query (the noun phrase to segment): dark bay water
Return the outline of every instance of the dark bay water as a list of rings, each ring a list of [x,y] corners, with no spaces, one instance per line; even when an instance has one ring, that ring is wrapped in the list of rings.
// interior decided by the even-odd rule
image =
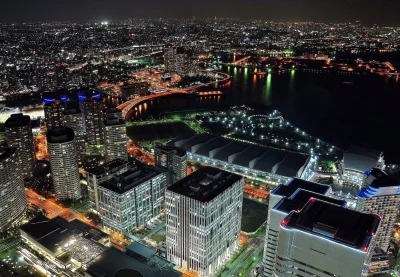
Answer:
[[[367,76],[312,73],[301,71],[294,71],[282,74],[274,73],[264,76],[251,74],[250,69],[229,67],[221,69],[233,76],[230,85],[218,89],[227,93],[221,97],[213,96],[204,97],[186,96],[178,96],[168,97],[142,105],[136,112],[136,118],[146,118],[150,115],[157,117],[164,113],[172,111],[225,107],[235,105],[247,105],[263,110],[278,109],[286,119],[311,134],[342,148],[346,148],[349,144],[355,144],[366,147],[385,151],[385,155],[388,162],[400,162],[400,115],[400,81],[392,79],[386,79],[380,76],[372,75]]]
[[[242,103],[253,106],[268,106],[281,111],[286,119],[313,135],[328,141],[340,147],[344,148],[351,144],[355,144],[384,151],[389,162],[399,162],[400,120],[399,112],[400,96],[400,81],[392,79],[386,79],[380,76],[339,75],[298,71],[282,74],[271,74],[265,77],[252,75],[245,69],[228,68],[227,72],[233,76],[231,86],[226,89],[229,95],[227,101],[234,103]]]

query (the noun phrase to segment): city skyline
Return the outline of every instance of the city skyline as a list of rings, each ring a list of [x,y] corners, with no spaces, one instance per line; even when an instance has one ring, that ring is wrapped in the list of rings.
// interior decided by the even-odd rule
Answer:
[[[304,22],[308,21],[329,23],[346,22],[354,22],[358,21],[363,24],[373,24],[396,25],[400,24],[396,11],[400,9],[400,1],[388,0],[383,3],[372,0],[357,0],[347,1],[343,0],[329,1],[308,0],[266,1],[253,0],[249,1],[233,0],[212,1],[208,0],[187,4],[183,0],[165,1],[158,0],[138,3],[126,0],[119,0],[115,1],[107,0],[96,1],[92,0],[82,2],[77,0],[68,1],[35,1],[24,0],[20,1],[8,1],[0,12],[1,23],[41,22],[64,21],[81,22],[91,20],[105,21],[106,20],[117,21],[135,17],[170,18],[217,17],[251,19],[274,21]]]
[[[395,1],[327,0],[247,1],[185,2],[181,0],[132,3],[126,0],[31,2],[21,0],[17,3],[8,2],[0,12],[2,21],[37,21],[26,24],[0,24],[0,276],[137,277],[285,277],[295,275],[305,277],[400,277],[400,151],[397,125],[400,84],[400,28],[396,13],[400,7]]]

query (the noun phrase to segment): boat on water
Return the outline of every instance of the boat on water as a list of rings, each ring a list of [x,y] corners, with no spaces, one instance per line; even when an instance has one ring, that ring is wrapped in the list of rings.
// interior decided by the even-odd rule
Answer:
[[[259,75],[263,76],[267,74],[266,72],[262,71],[253,71],[251,72],[250,73],[250,74],[255,75]]]

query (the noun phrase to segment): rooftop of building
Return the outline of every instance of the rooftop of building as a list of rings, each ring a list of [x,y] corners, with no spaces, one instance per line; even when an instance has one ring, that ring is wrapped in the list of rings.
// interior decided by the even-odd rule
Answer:
[[[286,185],[282,185],[282,184],[275,188],[271,193],[273,195],[278,195],[284,197],[289,197],[293,195],[298,189],[302,189],[306,190],[323,195],[326,195],[331,189],[330,185],[321,184],[297,178],[292,178]]]
[[[376,166],[382,154],[382,151],[373,150],[356,146],[350,146],[343,155],[344,167],[346,169],[355,171],[364,172]]]
[[[110,114],[122,113],[122,111],[116,107],[112,107],[108,106],[106,110],[107,113]]]
[[[171,146],[161,145],[160,145],[156,147],[156,150],[161,150],[161,151],[169,153],[170,152],[174,152],[174,155],[176,155],[180,157],[182,157],[186,156],[186,152],[183,148]]]
[[[139,255],[147,259],[151,258],[156,252],[155,250],[138,242],[134,242],[127,246],[127,247],[126,251],[130,251],[135,254]]]
[[[17,149],[15,148],[0,148],[0,162],[2,162],[9,158],[16,153]]]
[[[182,273],[178,272],[173,269],[174,265],[161,258],[153,257],[149,262],[141,262],[130,256],[112,247],[96,258],[88,268],[86,272],[89,276],[98,277],[170,277],[178,277],[182,276]],[[122,269],[125,273],[121,271]]]
[[[29,116],[21,113],[17,113],[19,114],[13,114],[6,120],[5,124],[5,128],[12,128],[21,127],[29,125],[29,124],[31,120]]]
[[[173,140],[169,144],[177,147],[181,147],[187,151],[204,157],[256,170],[288,177],[293,177],[297,176],[309,161],[310,156],[302,154],[275,149],[265,146],[259,146],[244,142],[241,142],[226,138],[224,138],[209,134],[198,134],[196,135],[186,136]]]
[[[209,167],[203,167],[190,175],[180,180],[169,187],[168,186],[168,190],[191,198],[203,202],[208,202],[212,200],[220,194],[243,178],[238,175],[215,168]]]
[[[104,102],[100,99],[102,98],[94,97],[88,97],[83,100],[84,104],[93,103],[102,103]]]
[[[113,172],[120,169],[122,167],[126,167],[130,164],[126,161],[121,159],[114,159],[114,160],[106,162],[104,164],[94,168],[87,169],[87,172],[92,174],[95,175],[100,175],[104,174],[108,172]]]
[[[378,215],[363,213],[349,209],[324,201],[318,199],[312,198],[307,203],[300,211],[293,211],[281,221],[281,225],[307,232],[350,247],[364,251],[368,250],[372,238],[377,232],[380,220]]]
[[[373,168],[370,172],[370,176],[372,176],[375,178],[372,182],[370,186],[374,187],[375,188],[379,188],[393,186],[400,186],[400,177],[389,173],[378,168]]]
[[[284,198],[277,203],[272,209],[282,211],[280,212],[288,213],[292,211],[298,211],[302,209],[306,205],[309,200],[314,198],[328,202],[334,204],[345,207],[346,205],[346,201],[337,199],[317,193],[303,189],[297,189],[290,197]]]
[[[153,178],[160,174],[164,172],[154,167],[147,166],[149,167],[144,167],[140,169],[136,168],[131,168],[127,170],[127,171],[115,176],[108,181],[99,184],[99,186],[103,187],[117,193],[121,194],[126,192],[132,189]]]
[[[81,110],[77,108],[66,108],[63,113],[65,115],[75,115],[82,114]]]
[[[117,118],[109,118],[103,121],[103,122],[105,126],[115,126],[124,125],[125,127],[125,122],[121,119]]]
[[[384,171],[378,168],[374,168],[367,172],[368,177],[367,177],[366,181],[370,182],[369,186],[360,190],[358,196],[361,197],[386,196],[384,195],[396,195],[400,194],[400,177]]]
[[[107,234],[93,227],[75,219],[69,222],[66,220],[60,217],[49,219],[43,215],[38,215],[27,223],[21,226],[20,229],[44,247],[54,253],[66,246],[66,242],[71,240],[72,237],[76,238],[77,237],[81,238],[81,243],[88,247],[92,247],[99,248],[98,251],[101,252],[103,247],[95,242],[101,239],[109,236]],[[77,255],[82,259],[86,260],[87,259],[82,257],[85,255]],[[64,251],[68,251],[68,249],[64,249]]]
[[[345,153],[350,154],[356,154],[372,158],[377,159],[382,155],[382,151],[375,150],[361,147],[360,146],[352,145],[346,149]]]
[[[50,143],[63,143],[73,141],[75,136],[74,131],[70,128],[62,126],[58,126],[47,131],[46,138],[47,136],[47,142]]]

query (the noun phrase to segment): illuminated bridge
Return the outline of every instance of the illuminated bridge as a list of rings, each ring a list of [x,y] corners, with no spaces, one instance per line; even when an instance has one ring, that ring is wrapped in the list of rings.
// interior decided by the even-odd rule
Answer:
[[[216,72],[214,76],[218,79],[212,82],[191,87],[183,89],[171,89],[165,92],[154,94],[132,99],[118,106],[118,109],[122,110],[122,115],[125,120],[129,120],[126,117],[131,110],[136,106],[147,100],[151,100],[170,95],[179,94],[191,94],[191,91],[203,87],[209,86],[223,82],[227,81],[231,78],[228,74],[220,72]],[[223,93],[219,91],[211,91],[209,92],[199,92],[198,95],[203,96],[220,95]],[[208,74],[214,74],[214,72],[209,72]]]

